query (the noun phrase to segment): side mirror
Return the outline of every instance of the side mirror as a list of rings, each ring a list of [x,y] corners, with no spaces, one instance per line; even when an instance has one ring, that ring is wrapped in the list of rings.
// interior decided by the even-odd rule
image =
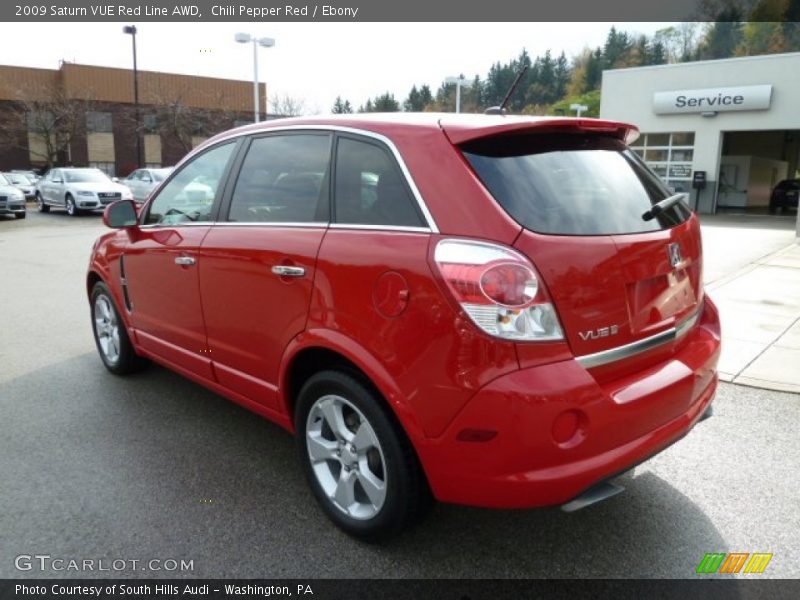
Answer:
[[[116,183],[120,182],[119,181],[119,178],[115,176],[116,177],[112,177],[111,180]]]
[[[117,229],[136,227],[138,223],[136,206],[132,200],[120,200],[111,204],[104,210],[103,217],[103,222],[107,227]]]

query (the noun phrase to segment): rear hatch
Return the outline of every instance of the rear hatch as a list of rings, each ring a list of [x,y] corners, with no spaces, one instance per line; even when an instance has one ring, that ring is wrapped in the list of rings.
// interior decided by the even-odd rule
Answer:
[[[680,343],[675,333],[690,324],[702,301],[702,260],[699,224],[689,208],[680,201],[649,221],[642,216],[657,203],[673,195],[658,178],[623,142],[628,129],[623,125],[597,121],[560,120],[540,125],[470,138],[467,130],[457,130],[451,137],[489,193],[524,228],[514,245],[532,261],[550,292],[570,348],[601,381],[625,375],[625,364],[638,370],[664,360]],[[618,350],[631,344],[632,352]]]

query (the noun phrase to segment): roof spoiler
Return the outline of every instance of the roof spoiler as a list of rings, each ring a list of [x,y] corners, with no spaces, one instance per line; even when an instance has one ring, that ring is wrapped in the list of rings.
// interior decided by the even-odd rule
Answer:
[[[470,141],[490,136],[520,133],[528,131],[532,133],[557,133],[570,131],[605,134],[616,138],[628,144],[633,143],[639,136],[639,131],[637,127],[631,124],[591,118],[548,117],[530,118],[509,117],[498,121],[491,121],[482,126],[475,126],[475,120],[467,125],[460,125],[458,121],[447,122],[447,118],[441,120],[440,125],[452,143],[457,145]]]

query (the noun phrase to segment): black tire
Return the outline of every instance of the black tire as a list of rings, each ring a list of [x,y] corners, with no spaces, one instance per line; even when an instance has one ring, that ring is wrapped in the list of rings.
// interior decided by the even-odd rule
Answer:
[[[40,213],[48,213],[50,210],[50,206],[44,202],[43,198],[39,192],[36,193],[37,208]]]
[[[26,212],[21,212],[23,213],[14,213],[15,219],[25,219],[26,217]]]
[[[412,446],[393,414],[370,384],[360,378],[341,371],[323,371],[315,374],[306,381],[298,395],[295,418],[298,454],[313,494],[328,517],[345,532],[364,541],[376,542],[396,534],[415,523],[432,504],[432,497],[423,471]],[[312,464],[307,437],[307,428],[312,407],[319,415],[319,403],[326,397],[340,397],[358,410],[343,413],[354,419],[352,427],[357,431],[364,417],[377,438],[382,477],[385,488],[385,498],[375,514],[367,518],[355,518],[338,506],[323,488]],[[318,468],[330,469],[332,479],[336,479],[335,467],[341,462],[338,477],[345,471],[344,458],[332,458],[316,462]],[[364,463],[352,469],[358,471],[353,496],[358,497],[361,473]],[[335,436],[330,429],[326,443],[336,444]],[[370,503],[363,485],[359,491],[363,499]],[[372,457],[364,454],[363,459],[367,465]],[[326,419],[322,418],[315,422],[320,423]]]
[[[90,309],[93,332],[98,352],[103,363],[108,370],[117,375],[125,375],[139,371],[148,364],[147,360],[137,355],[130,341],[124,322],[121,317],[113,298],[107,286],[102,282],[97,282],[92,290]],[[97,320],[101,316],[98,302],[100,298],[104,299],[113,315],[117,325],[118,341],[119,349],[116,358],[110,357],[104,349],[99,334]]]
[[[75,217],[79,215],[80,211],[75,203],[74,199],[71,194],[67,194],[65,198],[65,207],[68,215]]]

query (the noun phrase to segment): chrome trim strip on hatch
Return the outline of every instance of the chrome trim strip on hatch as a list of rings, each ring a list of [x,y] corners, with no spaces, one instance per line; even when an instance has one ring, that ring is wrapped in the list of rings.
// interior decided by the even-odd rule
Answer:
[[[603,365],[633,356],[669,342],[677,340],[687,333],[697,322],[703,310],[703,304],[695,313],[679,325],[653,335],[634,342],[599,352],[576,357],[576,359],[583,367],[588,369]]]

